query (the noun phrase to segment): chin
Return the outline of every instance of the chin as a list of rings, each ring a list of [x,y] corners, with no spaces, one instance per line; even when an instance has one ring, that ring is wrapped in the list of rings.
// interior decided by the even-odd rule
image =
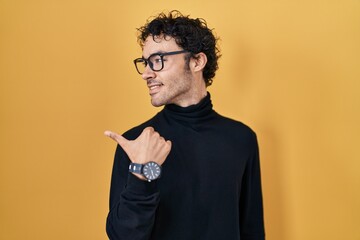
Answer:
[[[153,106],[156,107],[160,107],[164,105],[165,104],[156,104],[152,103]]]
[[[153,99],[151,99],[151,104],[155,107],[159,107],[165,105],[165,103],[161,101],[157,101]]]

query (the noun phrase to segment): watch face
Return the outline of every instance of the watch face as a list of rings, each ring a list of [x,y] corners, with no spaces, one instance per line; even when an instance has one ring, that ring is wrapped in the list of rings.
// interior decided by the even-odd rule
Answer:
[[[149,181],[154,180],[160,177],[161,173],[161,166],[154,162],[149,162],[145,164],[144,163],[143,170],[143,174]]]

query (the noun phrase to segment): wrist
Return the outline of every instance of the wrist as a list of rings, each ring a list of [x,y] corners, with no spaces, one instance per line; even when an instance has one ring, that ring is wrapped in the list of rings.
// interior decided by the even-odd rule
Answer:
[[[132,174],[141,180],[146,181],[148,180],[141,174],[131,172]]]
[[[154,162],[150,162],[143,164],[133,163],[132,161],[129,166],[129,172],[133,173],[134,175],[140,179],[150,181],[148,182],[158,179],[161,175],[161,167],[158,163]]]

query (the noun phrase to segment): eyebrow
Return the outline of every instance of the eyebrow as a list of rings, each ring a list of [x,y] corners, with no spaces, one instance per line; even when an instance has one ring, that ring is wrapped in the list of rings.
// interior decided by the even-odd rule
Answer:
[[[155,52],[149,55],[149,57],[153,55],[159,54],[163,54],[167,52],[165,51],[157,51],[159,52]],[[145,58],[142,54],[142,58],[144,59],[148,59],[146,58]]]

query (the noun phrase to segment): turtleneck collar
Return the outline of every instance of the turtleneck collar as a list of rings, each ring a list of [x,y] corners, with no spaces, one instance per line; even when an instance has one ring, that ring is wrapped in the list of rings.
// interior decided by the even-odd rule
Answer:
[[[214,111],[213,111],[210,93],[208,92],[206,96],[197,104],[186,107],[181,107],[177,105],[173,104],[169,104],[164,107],[164,113],[168,116],[176,119],[182,121],[191,122],[195,121],[196,122],[200,120],[204,120],[210,116]]]

